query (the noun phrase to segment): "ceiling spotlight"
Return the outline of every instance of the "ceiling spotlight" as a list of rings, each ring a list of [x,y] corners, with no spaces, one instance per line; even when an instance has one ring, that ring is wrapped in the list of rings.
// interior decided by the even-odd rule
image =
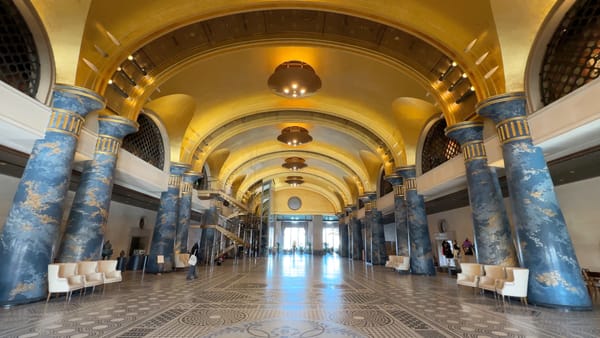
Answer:
[[[285,182],[289,184],[293,187],[299,186],[299,185],[304,183],[303,177],[301,176],[287,176]]]
[[[292,146],[296,146],[304,144],[312,141],[313,139],[309,134],[308,130],[302,127],[296,126],[290,126],[292,127],[287,127],[283,129],[281,133],[277,138],[277,140],[288,145]]]
[[[297,171],[304,168],[308,166],[303,158],[297,157],[290,157],[285,159],[285,163],[281,166],[283,167],[290,170],[295,171]]]
[[[290,98],[300,98],[309,96],[313,94],[321,88],[321,80],[312,67],[306,63],[299,61],[286,61],[278,66],[268,80],[268,86],[275,94]]]

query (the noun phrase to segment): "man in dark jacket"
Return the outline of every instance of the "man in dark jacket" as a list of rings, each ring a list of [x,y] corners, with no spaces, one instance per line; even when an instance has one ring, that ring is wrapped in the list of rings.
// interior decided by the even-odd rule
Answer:
[[[190,257],[194,256],[196,258],[195,262],[190,262],[195,264],[189,264],[189,268],[188,273],[186,279],[189,280],[196,279],[197,275],[196,266],[199,259],[199,245],[198,240],[191,249],[190,252]],[[189,260],[188,263],[190,263]]]

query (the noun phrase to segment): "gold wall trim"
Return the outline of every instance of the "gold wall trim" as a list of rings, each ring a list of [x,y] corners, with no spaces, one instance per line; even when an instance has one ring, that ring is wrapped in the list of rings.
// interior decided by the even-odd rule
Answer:
[[[475,106],[475,110],[478,114],[481,109],[482,109],[491,105],[497,104],[499,103],[512,101],[517,100],[526,100],[525,92],[512,92],[508,93],[491,97],[479,103]]]
[[[168,187],[171,188],[180,188],[181,184],[182,176],[178,175],[171,175],[169,176]]]
[[[116,156],[119,150],[121,144],[120,140],[110,136],[100,135],[99,136],[96,143],[95,152],[100,153],[108,154]]]
[[[58,91],[71,94],[78,96],[86,97],[90,98],[99,102],[105,103],[105,99],[99,94],[87,88],[68,85],[60,84],[56,84],[54,87],[54,91]]]
[[[526,117],[515,117],[503,121],[497,124],[497,131],[499,139],[501,144],[504,144],[508,142],[519,140],[531,139],[530,128],[529,130],[528,122]]]
[[[73,136],[77,137],[79,134],[84,121],[84,118],[77,114],[67,110],[59,109],[53,109],[47,127],[47,131],[51,131],[73,135]]]
[[[477,141],[475,142],[471,142],[467,143],[462,146],[463,157],[465,162],[471,161],[477,159],[487,159],[486,150],[483,141]]]
[[[404,187],[407,191],[410,190],[417,190],[416,178],[407,178],[405,181],[405,183]]]

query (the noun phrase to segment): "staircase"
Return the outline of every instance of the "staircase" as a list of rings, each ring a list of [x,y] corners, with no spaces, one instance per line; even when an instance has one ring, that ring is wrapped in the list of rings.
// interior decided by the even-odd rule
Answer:
[[[220,252],[217,253],[216,257],[219,257],[224,254],[232,250],[238,246],[241,245],[245,246],[249,246],[250,244],[241,238],[231,231],[228,230],[221,226],[216,224],[210,225],[202,225],[201,228],[206,229],[214,229],[220,232],[235,243],[227,247]]]

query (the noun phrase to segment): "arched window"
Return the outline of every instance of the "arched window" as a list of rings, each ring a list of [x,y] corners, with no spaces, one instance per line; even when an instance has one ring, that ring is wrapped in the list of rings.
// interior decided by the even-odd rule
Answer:
[[[600,2],[593,0],[576,1],[561,21],[549,43],[545,54],[540,76],[543,105],[547,105],[564,96],[578,88],[595,79],[600,75]]]
[[[143,114],[139,114],[137,121],[139,124],[139,128],[138,132],[126,136],[123,141],[123,148],[138,157],[158,168],[164,170],[165,151],[162,137],[159,128],[151,118]]]
[[[445,119],[441,119],[435,122],[428,132],[423,145],[421,160],[421,172],[424,173],[438,166],[461,153],[460,145],[455,141],[447,137],[444,130],[447,126]]]
[[[38,54],[33,36],[23,17],[13,2],[14,1],[0,1],[0,79],[16,89],[32,97],[36,97],[40,81],[40,59]]]

